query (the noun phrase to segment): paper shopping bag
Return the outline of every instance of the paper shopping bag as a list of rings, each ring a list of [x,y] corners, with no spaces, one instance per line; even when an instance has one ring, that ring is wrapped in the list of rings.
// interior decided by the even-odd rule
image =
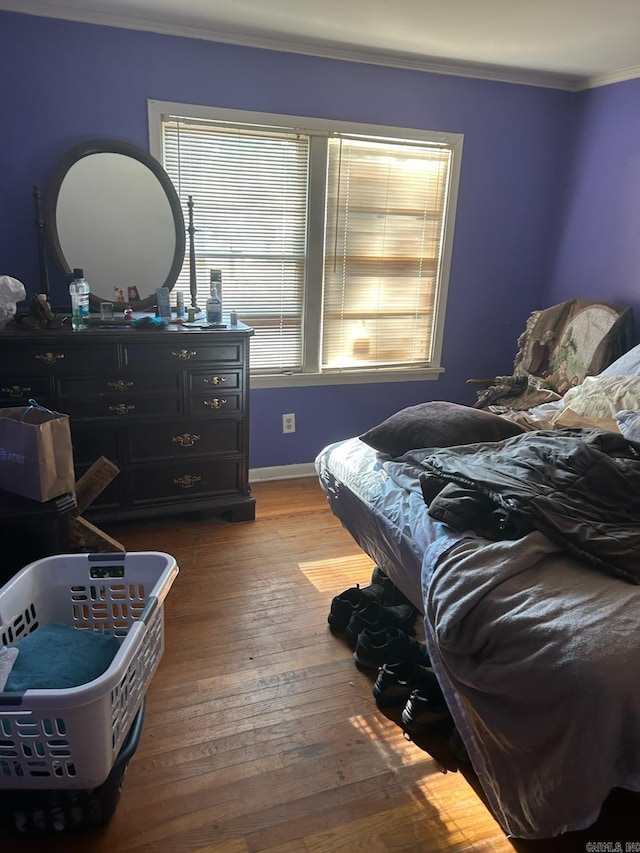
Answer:
[[[45,502],[73,490],[75,485],[72,445],[68,416],[42,408],[34,402],[30,406],[0,409],[0,488],[40,502]]]

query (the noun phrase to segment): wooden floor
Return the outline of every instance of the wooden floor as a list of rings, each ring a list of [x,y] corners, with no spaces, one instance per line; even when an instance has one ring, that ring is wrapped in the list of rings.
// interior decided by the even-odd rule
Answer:
[[[0,835],[0,851],[50,851],[112,853],[336,853],[340,851],[430,853],[473,851],[549,853],[588,850],[591,841],[640,841],[636,801],[622,794],[612,799],[596,827],[559,840],[528,842],[507,839],[476,792],[472,772],[458,772],[444,733],[421,745],[407,741],[397,723],[398,715],[381,713],[371,695],[372,676],[357,670],[345,642],[328,631],[326,620],[332,597],[357,582],[368,584],[372,565],[332,515],[315,478],[256,485],[257,515],[255,522],[234,524],[217,519],[186,518],[104,527],[130,550],[162,550],[175,556],[181,571],[166,601],[166,651],[148,692],[145,722],[139,748],[130,763],[116,815],[105,828],[38,837]]]

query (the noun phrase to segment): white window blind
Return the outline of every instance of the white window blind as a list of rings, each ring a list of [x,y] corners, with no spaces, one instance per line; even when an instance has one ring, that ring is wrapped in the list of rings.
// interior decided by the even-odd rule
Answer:
[[[203,307],[209,294],[210,269],[221,269],[224,311],[235,310],[243,321],[257,331],[251,346],[252,370],[300,372],[302,368],[302,331],[305,271],[307,186],[309,138],[291,132],[231,127],[219,124],[165,116],[163,122],[164,167],[175,185],[188,222],[187,199],[193,197],[195,261],[199,307]],[[184,266],[176,286],[185,293],[185,302],[189,305],[190,258],[188,248]]]
[[[322,347],[322,370],[340,370],[429,364],[431,360],[451,159],[451,151],[444,147],[341,136],[329,140],[326,241],[325,247]]]
[[[176,186],[188,222],[188,196],[193,197],[198,304],[203,307],[209,294],[210,269],[222,270],[224,310],[236,310],[241,320],[256,329],[251,346],[251,374],[267,382],[292,375],[339,382],[408,378],[411,371],[439,372],[462,140],[460,135],[362,125],[337,121],[154,102],[149,102],[152,139],[158,139],[157,155]],[[177,284],[189,305],[190,259],[189,250]]]

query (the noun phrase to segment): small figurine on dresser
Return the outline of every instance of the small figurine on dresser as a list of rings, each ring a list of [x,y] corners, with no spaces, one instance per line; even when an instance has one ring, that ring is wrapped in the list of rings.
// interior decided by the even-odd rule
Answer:
[[[30,330],[39,329],[55,329],[60,327],[64,321],[64,315],[54,314],[45,294],[37,294],[31,297],[29,311],[21,311],[16,314],[15,319],[16,324],[23,328]]]

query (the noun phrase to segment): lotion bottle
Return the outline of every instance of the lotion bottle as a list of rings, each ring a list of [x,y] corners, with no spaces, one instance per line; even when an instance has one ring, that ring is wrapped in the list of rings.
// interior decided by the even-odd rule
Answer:
[[[179,290],[176,295],[176,317],[179,319],[183,319],[185,316],[185,311],[184,294]]]
[[[90,287],[84,276],[84,270],[76,267],[73,271],[73,279],[69,286],[71,300],[72,316],[72,329],[76,331],[89,328],[89,315],[90,311],[89,304]]]
[[[222,323],[222,302],[220,293],[221,287],[221,275],[219,270],[211,270],[210,277],[210,296],[206,303],[206,322],[209,324],[214,324],[218,325]]]

